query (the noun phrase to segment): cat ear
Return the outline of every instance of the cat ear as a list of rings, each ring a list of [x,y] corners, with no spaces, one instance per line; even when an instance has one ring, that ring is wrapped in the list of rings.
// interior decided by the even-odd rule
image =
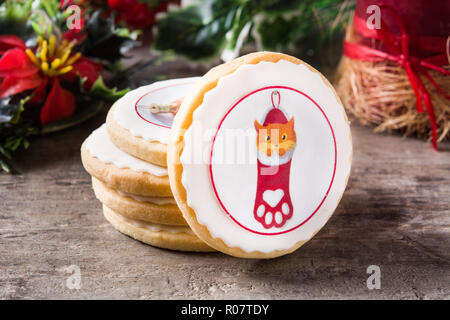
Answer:
[[[292,127],[290,128],[294,129],[294,117],[293,117],[289,120],[288,124]]]
[[[256,131],[259,131],[263,126],[261,124],[260,125],[256,119],[254,122],[254,124]]]

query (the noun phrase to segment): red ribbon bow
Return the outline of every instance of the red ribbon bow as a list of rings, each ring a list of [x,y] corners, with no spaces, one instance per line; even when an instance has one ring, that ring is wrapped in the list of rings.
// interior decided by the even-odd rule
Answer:
[[[437,124],[434,109],[430,95],[419,75],[422,74],[428,79],[441,95],[450,100],[450,97],[439,86],[428,71],[430,69],[445,75],[450,75],[450,72],[440,66],[447,61],[447,57],[445,53],[425,58],[418,58],[410,54],[410,37],[407,33],[404,24],[402,20],[395,10],[389,6],[380,4],[380,9],[388,9],[400,31],[400,38],[393,33],[387,26],[385,22],[381,19],[382,28],[376,29],[376,38],[380,40],[388,52],[383,51],[372,48],[365,45],[344,41],[344,54],[351,59],[366,61],[376,62],[388,60],[395,62],[399,65],[404,68],[416,97],[416,107],[418,112],[424,112],[424,105],[431,123],[433,148],[437,150]]]

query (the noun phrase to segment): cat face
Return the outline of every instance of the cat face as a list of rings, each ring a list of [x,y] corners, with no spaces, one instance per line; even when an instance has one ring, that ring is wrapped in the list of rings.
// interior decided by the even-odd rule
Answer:
[[[254,123],[257,134],[257,148],[260,152],[265,153],[268,157],[272,156],[272,153],[278,154],[279,156],[283,156],[286,152],[295,148],[297,140],[296,134],[294,128],[294,116],[286,124],[274,123],[269,124],[266,126],[260,125],[256,119]]]

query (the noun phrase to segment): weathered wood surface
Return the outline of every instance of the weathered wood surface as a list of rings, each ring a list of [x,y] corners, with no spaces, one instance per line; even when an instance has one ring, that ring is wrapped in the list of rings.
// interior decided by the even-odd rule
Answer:
[[[374,135],[370,129],[354,124],[352,128],[354,143],[354,162],[348,188],[335,214],[315,238],[291,255],[268,261],[239,259],[220,254],[189,254],[158,249],[142,244],[115,231],[103,218],[100,204],[94,197],[89,176],[82,168],[79,151],[82,141],[105,120],[105,112],[79,127],[50,135],[33,139],[30,149],[18,156],[19,175],[0,174],[0,299],[61,298],[65,299],[88,298],[128,299],[231,298],[246,298],[301,299],[327,298],[334,299],[353,298],[450,299],[450,143],[441,144],[442,151],[436,152],[422,141],[387,135]],[[366,270],[369,265],[378,265],[381,269],[381,290],[369,290],[366,285],[367,275]],[[70,275],[65,268],[75,264],[81,269],[81,288],[70,290],[65,283]]]

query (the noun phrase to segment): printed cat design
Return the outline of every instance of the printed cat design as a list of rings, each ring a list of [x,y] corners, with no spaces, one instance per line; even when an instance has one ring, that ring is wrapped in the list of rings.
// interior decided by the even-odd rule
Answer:
[[[265,229],[282,227],[293,215],[293,207],[290,196],[289,188],[290,170],[292,157],[297,144],[297,136],[294,127],[294,117],[291,117],[289,121],[283,111],[278,108],[273,108],[267,114],[262,125],[255,120],[254,125],[257,132],[257,167],[258,173],[257,188],[254,209],[254,217]]]
[[[297,139],[296,134],[294,128],[294,116],[285,124],[277,123],[270,123],[266,126],[261,125],[256,119],[254,123],[258,135],[257,138],[257,150],[265,154],[269,157],[271,157],[273,152],[280,157],[282,157],[289,151],[294,149],[296,145]]]

